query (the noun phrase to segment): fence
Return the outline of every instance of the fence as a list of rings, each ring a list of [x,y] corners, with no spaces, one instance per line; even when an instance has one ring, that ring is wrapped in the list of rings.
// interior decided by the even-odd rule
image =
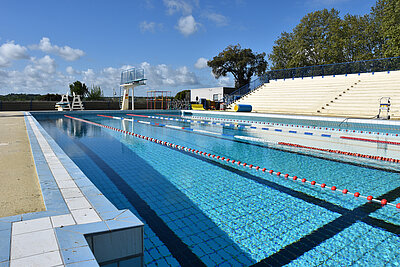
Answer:
[[[57,101],[0,101],[0,111],[23,111],[44,110],[55,110],[55,105]],[[119,103],[112,101],[83,101],[83,103],[85,110],[119,110]],[[145,103],[141,107],[143,110],[145,107]],[[136,102],[135,107],[136,109]]]
[[[263,75],[248,84],[241,87],[237,90],[226,96],[224,100],[228,105],[235,101],[244,95],[253,91],[265,83],[267,83],[271,80],[282,79],[289,79],[309,77],[334,75],[343,75],[361,73],[369,73],[400,70],[400,57],[394,57],[390,58],[386,58],[351,62],[330,64],[312,66],[268,71]]]
[[[122,85],[145,80],[144,75],[144,69],[138,69],[132,68],[121,72],[121,79],[120,84]]]

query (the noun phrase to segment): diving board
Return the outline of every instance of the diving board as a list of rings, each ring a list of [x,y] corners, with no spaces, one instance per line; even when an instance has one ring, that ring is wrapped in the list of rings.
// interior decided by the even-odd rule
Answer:
[[[122,71],[121,76],[120,88],[121,87],[122,87],[124,92],[122,97],[123,97],[122,101],[121,110],[128,110],[129,108],[129,93],[131,88],[132,90],[132,110],[134,110],[134,87],[142,85],[145,85],[146,78],[145,80],[144,75],[144,69],[140,69],[133,68]]]

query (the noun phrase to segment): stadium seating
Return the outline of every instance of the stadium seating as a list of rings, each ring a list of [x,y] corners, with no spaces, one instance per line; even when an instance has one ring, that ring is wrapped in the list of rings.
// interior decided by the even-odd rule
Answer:
[[[379,103],[381,97],[391,97],[391,102],[390,113],[392,118],[396,118],[400,119],[400,71],[393,71],[389,72],[368,73],[344,75],[311,77],[280,80],[273,80],[261,86],[252,92],[242,97],[230,105],[229,108],[233,108],[235,104],[249,104],[253,106],[253,112],[291,114],[334,116],[369,118],[375,117],[379,111]]]

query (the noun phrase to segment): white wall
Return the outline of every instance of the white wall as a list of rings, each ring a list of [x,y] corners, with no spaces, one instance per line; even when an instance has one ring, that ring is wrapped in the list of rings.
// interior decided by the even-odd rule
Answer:
[[[223,87],[215,87],[213,88],[207,88],[191,89],[191,102],[195,102],[201,99],[201,98],[205,98],[209,100],[213,101],[213,98],[214,94],[218,94],[218,100],[222,99],[223,95]],[[198,100],[196,100],[196,97],[198,97]]]

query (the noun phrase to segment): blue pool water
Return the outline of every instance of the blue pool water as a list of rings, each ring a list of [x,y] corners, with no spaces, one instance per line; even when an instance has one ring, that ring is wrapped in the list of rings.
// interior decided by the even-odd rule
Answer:
[[[118,209],[128,208],[145,223],[145,264],[158,266],[201,265],[213,266],[217,265],[228,266],[270,265],[311,266],[321,265],[342,266],[358,265],[367,266],[398,266],[400,262],[400,210],[390,206],[383,207],[375,203],[366,203],[363,199],[293,181],[251,169],[187,153],[105,128],[66,118],[60,115],[36,114],[36,118],[67,154]],[[381,170],[284,151],[249,141],[239,141],[231,136],[237,135],[253,137],[250,131],[212,125],[197,125],[196,129],[205,130],[203,133],[163,127],[135,122],[118,120],[82,113],[73,116],[191,148],[260,166],[326,184],[378,198],[382,196],[394,203],[400,202],[400,178],[397,172]],[[195,126],[183,122],[154,120],[140,117],[142,121],[154,122],[183,127]],[[116,114],[114,116],[132,117]]]

